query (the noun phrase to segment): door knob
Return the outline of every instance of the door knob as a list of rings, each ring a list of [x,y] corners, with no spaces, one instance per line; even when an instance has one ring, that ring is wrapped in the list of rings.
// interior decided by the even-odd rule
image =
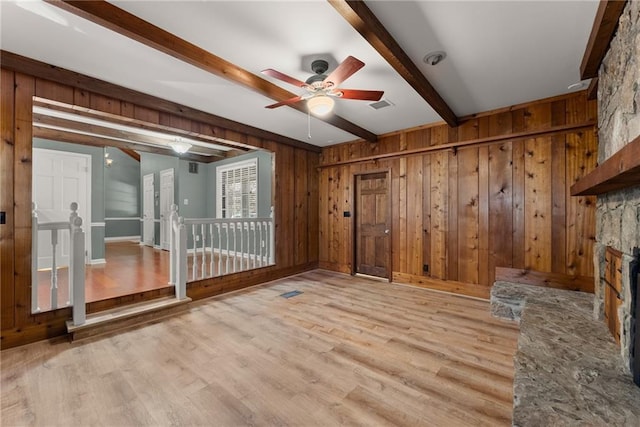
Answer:
[[[390,230],[389,229],[385,229],[384,232],[385,234],[389,234]]]

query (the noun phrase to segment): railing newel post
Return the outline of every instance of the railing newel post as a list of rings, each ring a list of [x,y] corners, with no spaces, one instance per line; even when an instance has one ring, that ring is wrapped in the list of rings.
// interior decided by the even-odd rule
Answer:
[[[38,274],[37,270],[38,264],[38,220],[37,207],[36,203],[32,203],[32,249],[31,272],[32,276],[31,285],[31,310],[33,314],[41,311],[38,303]]]
[[[170,231],[169,235],[170,243],[169,247],[170,249],[170,270],[169,285],[175,285],[176,279],[176,263],[178,255],[176,249],[176,238],[175,233],[177,232],[178,210],[178,206],[175,204],[171,204],[171,210],[169,219],[170,227]]]
[[[177,249],[178,257],[177,261],[176,290],[176,299],[182,299],[186,298],[187,263],[187,233],[183,217],[180,217],[179,220],[177,242]]]
[[[73,313],[73,324],[77,326],[85,323],[86,319],[85,290],[85,233],[82,228],[83,220],[76,215],[70,225],[70,232],[73,250],[70,261],[70,280],[73,281],[71,285],[73,293],[72,299],[74,303],[72,311]]]

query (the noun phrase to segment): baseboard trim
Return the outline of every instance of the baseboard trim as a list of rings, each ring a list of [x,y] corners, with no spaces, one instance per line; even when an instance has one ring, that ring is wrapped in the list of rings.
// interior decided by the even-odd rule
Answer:
[[[432,278],[425,276],[418,276],[405,273],[393,272],[393,283],[406,284],[429,289],[463,295],[488,300],[490,295],[490,287],[477,284],[472,284],[449,280],[444,280]]]
[[[138,236],[127,236],[109,237],[105,237],[104,239],[105,243],[118,242],[132,241],[136,242],[136,243],[140,241],[141,236],[137,235]]]

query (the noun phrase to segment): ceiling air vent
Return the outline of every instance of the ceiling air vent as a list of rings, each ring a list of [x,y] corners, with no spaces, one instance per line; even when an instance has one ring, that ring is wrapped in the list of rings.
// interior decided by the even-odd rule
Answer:
[[[382,99],[382,100],[375,102],[369,104],[370,107],[376,110],[377,110],[395,105],[389,101],[385,99]]]

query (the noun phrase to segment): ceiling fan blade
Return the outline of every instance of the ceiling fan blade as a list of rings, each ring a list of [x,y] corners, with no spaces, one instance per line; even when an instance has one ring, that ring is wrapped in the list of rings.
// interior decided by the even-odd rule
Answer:
[[[274,104],[269,105],[265,107],[271,109],[286,105],[293,104],[302,100],[303,99],[301,96],[297,96]]]
[[[383,91],[362,90],[352,89],[338,89],[333,92],[342,95],[337,95],[341,98],[346,99],[360,100],[377,101],[381,99],[384,93]]]
[[[308,87],[307,83],[294,78],[275,70],[271,69],[266,69],[260,72],[263,74],[275,78],[295,86],[300,87]]]
[[[349,56],[324,80],[325,84],[331,83],[334,88],[347,79],[365,65],[363,62],[354,57]]]

